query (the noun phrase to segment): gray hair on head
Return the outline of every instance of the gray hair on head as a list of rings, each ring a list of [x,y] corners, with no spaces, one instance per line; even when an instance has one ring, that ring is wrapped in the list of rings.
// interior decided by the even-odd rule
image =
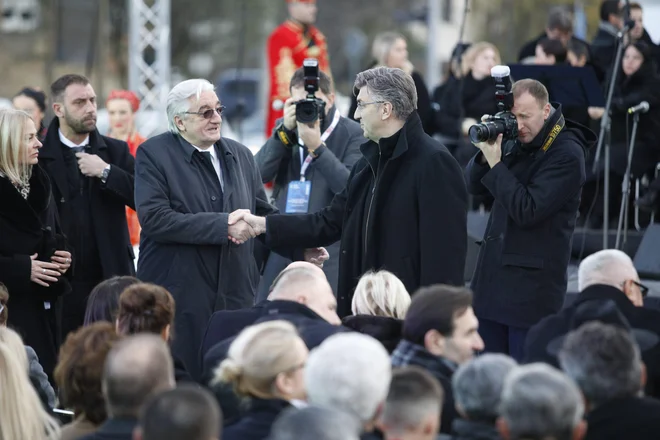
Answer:
[[[561,368],[577,383],[592,408],[614,399],[632,397],[638,395],[642,387],[642,362],[639,348],[627,330],[615,326],[595,321],[583,324],[579,329],[569,333],[558,356]]]
[[[191,79],[180,82],[168,93],[167,102],[167,115],[169,131],[176,135],[181,133],[175,122],[175,117],[180,116],[190,110],[191,104],[190,98],[200,99],[201,94],[205,91],[215,91],[215,86],[207,80],[203,79]]]
[[[452,379],[452,387],[456,405],[464,414],[466,418],[472,421],[494,424],[499,414],[498,409],[505,380],[509,373],[517,367],[517,362],[508,356],[501,354],[484,354],[459,367]]]
[[[268,440],[359,440],[362,427],[358,419],[349,414],[336,409],[310,406],[302,409],[294,408],[289,408],[280,415],[273,425]]]
[[[374,101],[383,101],[391,103],[395,117],[404,121],[417,109],[418,98],[415,84],[411,76],[407,74],[402,70],[397,68],[381,67],[377,67],[362,72],[357,75],[354,85],[354,89],[361,89],[366,86]]]
[[[515,368],[505,380],[501,399],[500,410],[501,417],[507,424],[510,434],[510,438],[526,438],[535,439],[552,438],[556,440],[568,440],[572,438],[572,434],[582,419],[584,412],[584,404],[579,390],[573,381],[560,371],[546,364],[534,363]]]

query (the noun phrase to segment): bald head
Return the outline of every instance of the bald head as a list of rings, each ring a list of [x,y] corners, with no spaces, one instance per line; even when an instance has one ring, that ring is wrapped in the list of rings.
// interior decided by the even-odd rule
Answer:
[[[289,266],[283,271],[279,275],[274,284],[268,299],[275,300],[294,301],[305,305],[327,321],[333,324],[339,324],[340,320],[336,312],[336,299],[328,282],[322,270],[316,266],[309,263],[297,262]]]
[[[141,406],[152,396],[161,391],[173,388],[175,384],[172,359],[168,346],[160,336],[149,334],[138,334],[117,342],[109,353],[105,363],[102,386],[109,415],[113,417],[137,417]]]
[[[639,277],[632,261],[628,255],[621,251],[612,249],[608,249],[594,253],[583,260],[579,266],[578,273],[578,283],[580,291],[597,284],[611,286],[623,291],[631,300],[636,305],[642,305],[642,299],[638,289],[634,288],[634,281],[639,281]]]

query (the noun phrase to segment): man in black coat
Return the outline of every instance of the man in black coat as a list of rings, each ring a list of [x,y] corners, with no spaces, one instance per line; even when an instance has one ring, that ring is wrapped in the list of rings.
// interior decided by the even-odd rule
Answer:
[[[361,146],[363,157],[353,168],[345,190],[333,198],[331,205],[314,214],[260,217],[238,212],[237,218],[244,217],[258,234],[266,232],[266,245],[308,247],[328,245],[342,238],[339,260],[338,309],[340,318],[350,314],[353,291],[361,275],[369,270],[389,270],[400,278],[410,294],[422,286],[440,283],[462,285],[467,245],[467,195],[464,178],[456,161],[446,149],[424,132],[416,110],[416,89],[411,77],[399,69],[380,67],[359,73],[354,86],[359,90],[356,117],[369,141]]]
[[[301,213],[316,212],[329,205],[333,197],[344,189],[352,167],[361,156],[359,147],[365,140],[359,125],[355,121],[342,117],[334,104],[335,95],[331,78],[323,72],[319,71],[319,88],[316,92],[316,97],[325,103],[323,117],[308,125],[296,121],[296,103],[307,98],[304,72],[302,67],[296,71],[290,80],[290,89],[291,97],[284,103],[284,118],[280,120],[273,134],[255,156],[263,182],[275,181],[273,192],[274,203],[282,213]],[[257,301],[265,299],[269,288],[275,278],[291,261],[275,253],[269,254],[259,287]],[[337,292],[339,241],[327,247],[330,259],[324,264],[323,269],[334,291]],[[307,185],[311,187],[309,197],[305,207],[295,207],[286,202],[296,195],[294,188],[299,185]]]
[[[467,167],[468,186],[473,195],[492,195],[494,202],[471,285],[475,295],[474,307],[480,322],[480,330],[487,351],[507,353],[517,360],[521,359],[525,337],[528,329],[544,317],[557,312],[562,306],[567,284],[567,268],[582,186],[585,179],[585,161],[586,149],[596,136],[587,129],[564,119],[559,105],[555,108],[549,102],[547,89],[537,80],[526,79],[516,82],[512,89],[514,100],[512,111],[518,122],[518,139],[508,139],[503,148],[501,133],[495,141],[476,144],[480,150]]]
[[[87,298],[91,290],[100,282],[113,276],[135,274],[134,257],[127,226],[125,206],[134,207],[134,161],[125,142],[102,136],[96,128],[97,112],[97,97],[88,79],[80,75],[68,74],[57,79],[51,86],[52,107],[56,116],[50,125],[39,156],[39,163],[46,171],[53,185],[53,192],[63,230],[73,250],[75,264],[73,268],[72,292],[63,298],[63,338],[83,324]]]
[[[600,12],[600,21],[598,31],[591,44],[592,56],[592,61],[597,70],[606,73],[599,79],[603,80],[611,73],[613,61],[614,61],[619,40],[618,35],[624,24],[619,0],[605,0],[601,3]]]
[[[530,329],[525,343],[524,362],[545,362],[555,366],[559,366],[557,357],[546,348],[553,339],[566,334],[573,329],[571,324],[574,320],[579,309],[588,306],[596,308],[607,302],[613,302],[618,310],[633,328],[638,328],[660,335],[660,311],[644,308],[644,297],[648,289],[639,283],[639,276],[629,256],[619,250],[603,250],[589,256],[582,261],[578,270],[578,280],[580,293],[572,304],[555,315],[546,317]],[[646,395],[660,397],[660,345],[642,353],[642,357],[646,365],[647,372]]]

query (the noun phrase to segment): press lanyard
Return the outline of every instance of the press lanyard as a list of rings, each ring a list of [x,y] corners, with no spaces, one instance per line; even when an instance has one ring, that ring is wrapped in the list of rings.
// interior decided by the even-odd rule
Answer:
[[[341,118],[340,112],[337,110],[335,110],[334,118],[330,125],[321,136],[321,142],[323,143],[327,140],[338,124]],[[303,148],[300,148],[301,166],[300,177],[300,181],[305,182],[305,174],[307,169],[311,163],[314,158],[309,154],[305,159],[304,156]],[[300,137],[298,137],[298,142],[301,147],[304,147],[304,143]]]

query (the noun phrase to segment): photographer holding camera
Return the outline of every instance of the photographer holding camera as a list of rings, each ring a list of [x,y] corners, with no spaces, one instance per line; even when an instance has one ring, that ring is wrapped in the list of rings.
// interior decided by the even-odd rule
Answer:
[[[480,332],[487,351],[507,353],[517,360],[522,358],[523,346],[528,329],[546,316],[556,313],[562,306],[567,287],[567,274],[571,245],[585,174],[585,152],[596,140],[595,134],[586,128],[563,117],[560,104],[550,104],[547,90],[538,80],[522,79],[511,86],[508,66],[495,66],[491,72],[497,83],[496,100],[501,111],[493,117],[484,116],[483,123],[470,128],[470,138],[480,150],[467,166],[468,188],[473,195],[492,195],[494,202],[471,286],[474,292],[474,308],[480,323]]]
[[[351,168],[361,156],[359,146],[366,141],[359,124],[347,118],[341,117],[339,111],[334,105],[334,92],[331,77],[319,70],[317,60],[309,59],[304,61],[305,67],[296,70],[290,81],[290,98],[284,103],[284,116],[277,124],[273,134],[255,157],[264,183],[275,180],[273,195],[274,203],[283,214],[316,212],[329,205],[335,195],[345,188]],[[275,278],[291,261],[271,251],[266,262],[257,296],[257,302],[266,298],[269,286]],[[335,293],[337,289],[339,241],[326,248],[331,257],[324,264],[323,269]]]

